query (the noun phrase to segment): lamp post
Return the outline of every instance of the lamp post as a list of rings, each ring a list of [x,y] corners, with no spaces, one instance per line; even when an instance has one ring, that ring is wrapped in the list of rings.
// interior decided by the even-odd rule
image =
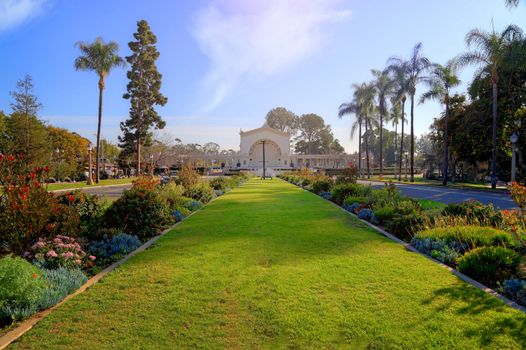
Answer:
[[[513,132],[510,137],[510,140],[512,144],[512,156],[511,175],[511,182],[515,181],[516,177],[516,161],[517,145],[518,139],[519,137],[516,132]]]
[[[266,166],[265,149],[265,140],[263,140],[262,143],[262,147],[263,165],[263,179],[266,179]]]
[[[116,158],[117,157],[113,156],[113,178],[115,179],[117,178],[116,169]]]
[[[154,176],[153,161],[153,154],[150,154],[149,159],[150,157],[150,170],[152,178]]]
[[[92,160],[91,155],[92,151],[92,147],[91,143],[88,143],[88,176],[87,183],[88,185],[92,185]]]
[[[405,181],[407,181],[408,177],[408,153],[407,151],[403,152],[405,153]]]

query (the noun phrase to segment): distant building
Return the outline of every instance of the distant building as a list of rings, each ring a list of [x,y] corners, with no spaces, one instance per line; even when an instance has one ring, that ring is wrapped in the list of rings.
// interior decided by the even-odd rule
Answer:
[[[305,155],[295,154],[291,153],[290,147],[291,135],[286,132],[272,128],[265,122],[263,126],[252,130],[246,131],[240,130],[240,148],[238,166],[243,169],[258,170],[263,169],[263,153],[265,156],[265,164],[267,169],[280,170],[289,170],[289,169],[306,167],[318,169],[330,169],[347,167],[351,157],[345,154],[327,154]]]

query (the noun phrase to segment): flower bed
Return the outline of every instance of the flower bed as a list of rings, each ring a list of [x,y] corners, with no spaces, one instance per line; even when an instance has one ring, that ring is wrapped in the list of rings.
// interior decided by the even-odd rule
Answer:
[[[212,183],[204,182],[190,167],[186,167],[184,182],[161,185],[157,179],[147,177],[137,178],[130,190],[126,190],[120,198],[112,203],[77,191],[56,196],[48,192],[44,186],[47,169],[41,167],[24,175],[22,162],[11,156],[7,157],[0,154],[0,184],[4,188],[0,201],[0,210],[3,214],[0,219],[0,328],[24,319],[41,310],[51,307],[76,290],[87,281],[88,276],[96,274],[110,264],[121,259],[174,223],[180,221],[215,197],[244,182],[249,177],[244,174],[223,180],[216,180]]]
[[[362,219],[381,226],[390,233],[414,246],[419,251],[456,269],[470,277],[493,288],[519,304],[526,306],[526,273],[524,268],[526,251],[526,188],[515,183],[510,187],[511,195],[521,209],[512,211],[503,211],[496,209],[491,205],[484,205],[474,201],[444,206],[430,205],[427,200],[424,207],[419,201],[402,196],[392,183],[388,184],[382,189],[375,189],[370,186],[360,185],[353,181],[345,182],[328,179],[331,184],[330,190],[317,193],[323,198],[331,201]],[[311,184],[316,175],[304,171],[281,175],[282,179],[315,193]]]

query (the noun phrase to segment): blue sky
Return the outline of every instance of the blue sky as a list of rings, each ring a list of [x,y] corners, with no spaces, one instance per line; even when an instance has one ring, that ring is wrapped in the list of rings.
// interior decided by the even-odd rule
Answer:
[[[157,67],[163,75],[163,92],[168,98],[168,104],[158,110],[167,122],[167,128],[158,135],[163,138],[179,138],[186,142],[204,143],[212,140],[225,148],[238,148],[240,128],[249,129],[261,125],[267,111],[276,106],[283,106],[299,114],[318,113],[330,124],[347,151],[357,149],[357,143],[349,139],[350,118],[341,120],[337,118],[337,107],[351,97],[350,84],[371,79],[370,68],[382,69],[390,56],[407,57],[416,42],[423,42],[424,52],[432,61],[441,63],[466,50],[464,39],[466,33],[475,27],[490,30],[493,22],[497,31],[512,23],[521,25],[526,22],[526,6],[511,10],[506,8],[503,0],[445,0],[438,2],[415,0],[385,1],[349,0],[152,0],[0,0],[0,110],[10,112],[10,92],[14,89],[16,81],[27,73],[33,76],[37,94],[44,106],[40,117],[52,124],[74,130],[93,140],[96,127],[97,97],[97,78],[93,73],[75,72],[73,62],[79,50],[73,45],[78,41],[91,41],[99,36],[120,43],[122,56],[129,54],[127,44],[136,28],[136,20],[147,19],[158,38],[158,48],[161,54]],[[119,123],[127,117],[129,103],[121,98],[126,86],[125,69],[113,71],[107,80],[104,109],[103,136],[115,141],[120,132]],[[416,108],[415,128],[418,134],[426,132],[432,120],[441,110],[438,104],[431,102]],[[473,70],[465,69],[460,77],[465,82],[470,81]]]

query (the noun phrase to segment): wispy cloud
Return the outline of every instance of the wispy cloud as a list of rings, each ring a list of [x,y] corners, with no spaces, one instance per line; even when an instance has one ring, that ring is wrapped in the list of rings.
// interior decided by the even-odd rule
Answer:
[[[0,0],[0,32],[1,32],[21,24],[26,21],[40,14],[48,0]]]
[[[242,78],[265,78],[297,63],[321,49],[325,38],[324,30],[327,24],[342,20],[350,15],[350,11],[338,9],[339,0],[216,0],[198,14],[194,34],[202,52],[211,60],[211,67],[204,81],[205,87],[211,90],[213,95],[207,111],[217,107]]]

